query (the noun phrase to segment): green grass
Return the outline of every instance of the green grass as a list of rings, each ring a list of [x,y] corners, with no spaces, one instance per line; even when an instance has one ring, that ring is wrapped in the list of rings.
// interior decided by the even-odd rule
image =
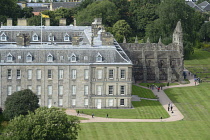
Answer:
[[[200,50],[196,49],[194,54],[191,56],[189,60],[185,60],[185,67],[192,72],[192,73],[197,75],[197,77],[200,77],[203,81],[204,82],[210,82],[210,62],[209,64],[210,60],[210,52]]]
[[[210,100],[210,87],[208,83],[203,83],[198,86],[192,87],[179,88],[167,89],[166,91],[167,95],[168,95],[183,114],[185,116],[184,120],[179,121],[175,122],[143,123],[100,123],[93,123],[81,124],[82,129],[79,135],[78,139],[81,140],[96,140],[94,139],[101,140],[113,139],[120,140],[140,140],[138,139],[152,140],[206,140],[210,139],[210,106],[209,102]],[[153,109],[153,106],[149,107]]]
[[[156,97],[151,90],[139,87],[135,85],[133,85],[132,88],[132,95],[138,95],[140,97],[147,98],[156,99]]]
[[[93,112],[95,116],[102,117],[106,117],[107,112],[108,113],[110,118],[118,118],[127,119],[125,118],[132,119],[156,119],[161,117],[162,116],[163,118],[167,118],[169,117],[168,113],[164,110],[162,106],[158,101],[142,100],[140,101],[136,101],[132,102],[132,103],[135,108],[136,109],[78,109],[79,111],[89,115],[92,115]]]
[[[139,83],[139,85],[146,87],[148,87],[148,85],[152,85],[153,84],[157,86],[162,86],[160,85],[165,86],[168,84],[166,83]],[[180,85],[177,83],[170,83],[169,86],[176,85]]]

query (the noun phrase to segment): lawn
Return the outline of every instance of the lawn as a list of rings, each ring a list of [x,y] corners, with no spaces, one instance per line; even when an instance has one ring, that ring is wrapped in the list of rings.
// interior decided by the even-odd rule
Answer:
[[[110,118],[118,118],[127,119],[125,118],[132,119],[157,119],[161,117],[162,116],[163,118],[167,118],[169,117],[168,113],[164,110],[161,104],[157,101],[142,100],[140,101],[136,101],[132,102],[134,109],[78,109],[77,111],[79,110],[80,112],[84,111],[82,112],[89,115],[91,115],[93,112],[95,116],[102,117],[106,117],[107,112],[108,113]]]
[[[210,106],[209,102],[210,100],[210,87],[208,83],[203,83],[198,86],[194,87],[176,88],[166,90],[167,95],[168,95],[183,114],[185,116],[184,120],[179,121],[175,122],[170,122],[148,123],[93,123],[81,124],[82,129],[79,135],[78,139],[81,140],[105,140],[109,139],[124,140],[137,140],[141,139],[154,140],[169,140],[167,139],[174,140],[206,140],[210,139]]]
[[[105,140],[109,139],[122,140],[137,140],[141,139],[146,140],[204,140],[210,140],[210,102],[210,87],[209,83],[203,83],[198,86],[192,87],[177,88],[169,89],[165,91],[170,98],[184,115],[185,119],[180,121],[174,122],[144,123],[97,123],[93,123],[81,124],[82,129],[79,135],[78,139],[81,140]],[[194,73],[204,81],[210,81],[210,53],[203,51],[199,50],[195,50],[195,53],[191,56],[190,60],[185,60],[185,67]]]
[[[200,50],[196,49],[194,54],[191,56],[189,60],[185,60],[185,68],[186,68],[192,72],[192,73],[197,75],[197,77],[199,77],[205,82],[210,82],[210,62],[209,64],[210,60],[210,52]]]
[[[138,95],[139,97],[146,98],[156,99],[156,97],[151,90],[139,87],[140,86],[133,85],[132,88],[132,95]]]

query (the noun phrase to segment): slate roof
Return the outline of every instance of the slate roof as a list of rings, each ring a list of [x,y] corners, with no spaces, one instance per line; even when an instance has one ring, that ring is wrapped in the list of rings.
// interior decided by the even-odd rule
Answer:
[[[192,1],[190,1],[186,3],[188,4],[188,5],[193,8],[199,11],[203,12],[203,9],[201,8]]]
[[[65,8],[73,8],[79,5],[81,2],[52,2],[52,9],[50,10],[60,8],[62,7]]]
[[[206,7],[209,3],[206,1],[204,1],[201,3],[197,5],[202,8],[202,9]]]

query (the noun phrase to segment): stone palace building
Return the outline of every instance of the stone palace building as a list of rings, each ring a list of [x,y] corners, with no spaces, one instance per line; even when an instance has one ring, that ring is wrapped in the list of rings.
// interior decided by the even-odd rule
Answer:
[[[69,108],[131,108],[132,74],[132,62],[118,43],[114,40],[113,35],[104,31],[103,28],[101,19],[95,19],[91,26],[65,26],[65,19],[61,19],[59,24],[63,26],[27,26],[25,19],[18,19],[18,26],[12,26],[12,19],[7,19],[7,26],[1,25],[0,30],[0,106],[4,108],[4,103],[7,97],[13,93],[25,89],[30,89],[39,96],[39,105],[51,107],[51,106]],[[50,21],[46,20],[48,25]]]

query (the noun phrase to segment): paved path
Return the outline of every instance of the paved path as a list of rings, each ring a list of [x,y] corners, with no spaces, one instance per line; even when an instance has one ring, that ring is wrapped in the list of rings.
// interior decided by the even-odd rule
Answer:
[[[154,94],[158,96],[159,98],[160,103],[162,104],[165,110],[169,113],[170,117],[165,119],[130,119],[126,119],[108,118],[96,117],[92,118],[92,116],[84,114],[80,114],[80,117],[88,118],[88,120],[81,120],[81,123],[99,122],[170,122],[175,121],[182,120],[184,117],[178,109],[172,102],[164,92],[165,91],[161,90],[159,92],[155,89],[156,90],[152,90]],[[191,76],[186,77],[190,80],[190,84],[184,84],[172,86],[166,87],[163,88],[165,89],[177,87],[180,87],[195,86],[194,80],[195,79]],[[72,115],[77,116],[77,115],[76,111],[71,109],[67,109],[66,112],[68,115]],[[168,104],[171,103],[173,107],[173,112],[175,113],[171,113],[171,111],[168,111]],[[139,87],[142,87],[148,89],[148,88],[141,86]],[[138,86],[140,85],[136,85]]]

